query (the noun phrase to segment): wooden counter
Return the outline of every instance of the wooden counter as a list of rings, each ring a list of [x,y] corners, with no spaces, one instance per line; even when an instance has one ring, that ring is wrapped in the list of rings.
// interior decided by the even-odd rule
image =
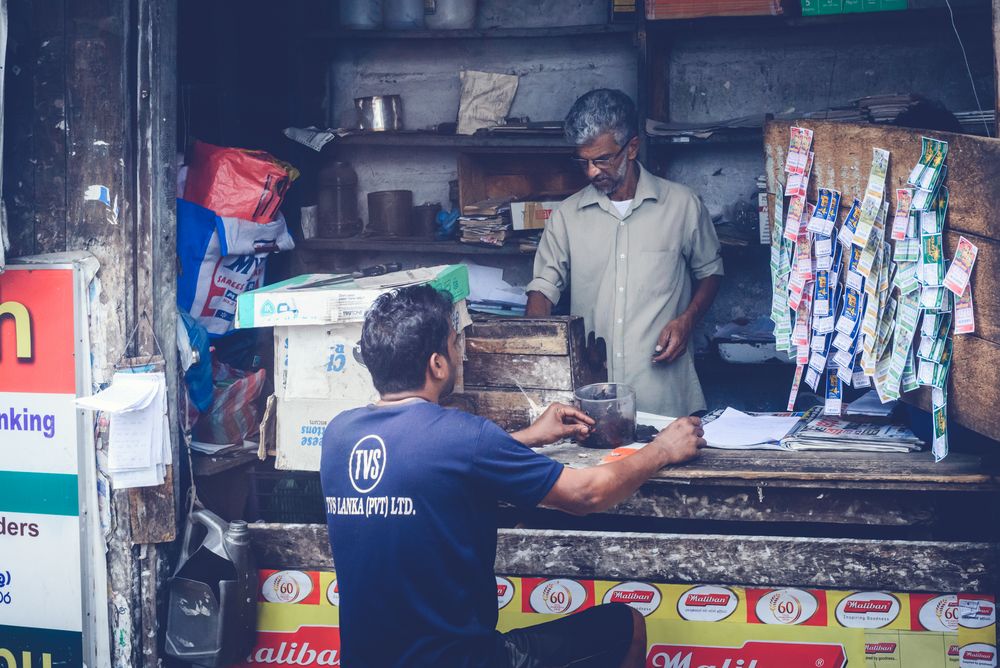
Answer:
[[[689,520],[690,531],[650,532],[589,531],[560,528],[499,530],[496,569],[500,574],[695,583],[945,592],[997,592],[1000,581],[1000,541],[994,519],[1000,496],[1000,483],[976,456],[955,454],[935,465],[927,453],[909,454],[747,452],[708,450],[696,461],[662,470],[636,494],[603,517],[618,517]],[[250,525],[259,567],[306,569],[333,568],[325,525]],[[568,443],[541,449],[544,453],[572,466],[586,466],[599,461],[606,451],[584,449]],[[807,535],[731,535],[727,521],[759,521],[761,534],[771,533],[776,523],[798,523]],[[916,541],[882,537],[879,532],[898,531],[900,527],[920,537]],[[832,527],[831,534],[861,530],[863,526],[865,537],[824,537],[821,526]],[[944,533],[962,538],[937,539]]]

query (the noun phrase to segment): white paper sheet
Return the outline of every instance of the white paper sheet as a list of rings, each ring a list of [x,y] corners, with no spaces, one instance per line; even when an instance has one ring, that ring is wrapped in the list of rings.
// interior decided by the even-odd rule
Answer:
[[[727,406],[721,416],[705,425],[705,438],[709,447],[732,449],[747,448],[779,447],[778,443],[799,421],[799,417],[759,416],[752,416]]]

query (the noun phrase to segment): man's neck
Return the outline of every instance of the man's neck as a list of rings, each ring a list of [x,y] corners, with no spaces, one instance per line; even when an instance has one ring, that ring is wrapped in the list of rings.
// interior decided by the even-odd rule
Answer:
[[[628,163],[628,165],[626,177],[621,186],[614,192],[608,195],[612,201],[626,201],[634,199],[639,178],[640,170],[637,162],[633,160]]]
[[[433,403],[438,403],[440,396],[440,392],[432,388],[426,387],[418,390],[398,392],[382,394],[379,402],[375,405],[384,406],[390,406],[421,400]]]

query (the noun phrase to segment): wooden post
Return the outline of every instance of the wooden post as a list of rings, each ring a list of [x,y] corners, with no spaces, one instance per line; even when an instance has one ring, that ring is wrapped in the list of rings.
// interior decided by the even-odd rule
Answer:
[[[993,10],[992,15],[992,27],[994,54],[994,87],[995,95],[994,110],[1000,109],[1000,0],[993,0],[992,6]],[[995,129],[995,134],[1000,135]]]

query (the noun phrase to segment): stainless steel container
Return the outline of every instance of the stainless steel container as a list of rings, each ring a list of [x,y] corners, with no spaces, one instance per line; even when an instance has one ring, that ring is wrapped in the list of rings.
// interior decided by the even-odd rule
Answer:
[[[402,102],[399,95],[385,95],[356,98],[355,105],[358,117],[359,129],[367,131],[397,131],[403,128],[402,116]]]

